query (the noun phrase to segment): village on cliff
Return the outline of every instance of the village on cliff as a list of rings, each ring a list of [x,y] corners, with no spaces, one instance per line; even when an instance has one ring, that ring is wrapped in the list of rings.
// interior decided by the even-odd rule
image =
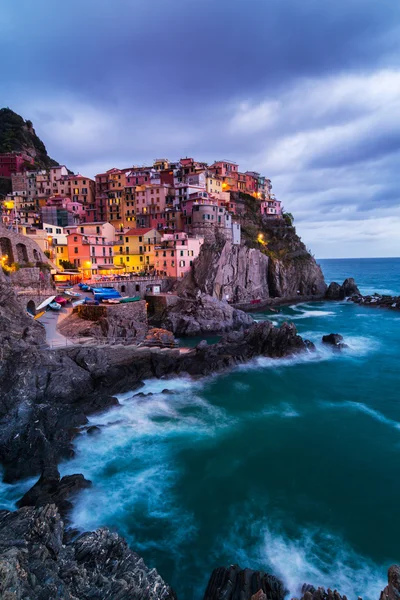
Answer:
[[[150,166],[111,169],[95,176],[95,181],[80,174],[73,174],[63,165],[34,170],[33,158],[24,152],[0,153],[0,177],[11,179],[12,191],[0,197],[3,224],[8,230],[17,232],[36,242],[55,268],[53,272],[55,281],[76,283],[78,279],[97,280],[102,278],[152,275],[179,279],[189,271],[204,241],[213,242],[218,237],[239,246],[241,239],[241,223],[246,213],[249,197],[254,200],[254,210],[270,219],[282,219],[281,202],[273,196],[271,181],[257,172],[240,172],[237,164],[228,160],[217,161],[210,165],[187,157],[174,162],[159,158]],[[11,271],[26,262],[22,249],[15,257],[6,238],[2,238],[1,255],[3,269]]]

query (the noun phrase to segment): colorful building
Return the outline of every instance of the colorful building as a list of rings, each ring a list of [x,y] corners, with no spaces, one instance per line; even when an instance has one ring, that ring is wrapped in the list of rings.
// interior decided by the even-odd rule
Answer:
[[[190,271],[194,261],[199,255],[201,246],[204,241],[204,237],[189,237],[187,233],[181,232],[171,234],[165,234],[161,239],[160,245],[156,246],[155,255],[155,269],[157,274],[171,277],[180,278]]]
[[[153,228],[134,228],[127,231],[117,233],[114,249],[114,263],[118,268],[123,268],[125,272],[141,272],[154,270],[155,266],[155,247],[161,241],[161,236],[160,232]]]
[[[55,226],[50,223],[43,223],[43,231],[47,233],[48,247],[51,259],[56,265],[61,271],[64,267],[61,263],[64,261],[69,261],[67,231],[63,227]]]
[[[84,279],[90,279],[94,276],[102,274],[110,274],[115,273],[119,269],[114,267],[114,243],[109,241],[104,237],[100,235],[86,235],[77,231],[67,234],[67,240],[69,261],[74,264],[74,267],[80,270]]]
[[[11,178],[13,173],[19,173],[26,169],[28,165],[34,165],[34,158],[25,153],[11,152],[9,153],[4,153],[0,154],[0,177],[4,177]]]

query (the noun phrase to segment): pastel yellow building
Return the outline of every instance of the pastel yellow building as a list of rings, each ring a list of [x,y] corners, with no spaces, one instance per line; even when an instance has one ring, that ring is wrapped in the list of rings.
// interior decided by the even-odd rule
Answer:
[[[120,267],[124,267],[125,272],[137,272],[153,270],[155,265],[155,247],[159,245],[161,240],[161,235],[156,229],[146,228],[137,228],[116,234],[116,240],[114,248],[114,265]]]
[[[210,174],[208,174],[206,180],[206,189],[207,193],[212,194],[214,194],[219,193],[223,191],[222,182],[220,179]]]

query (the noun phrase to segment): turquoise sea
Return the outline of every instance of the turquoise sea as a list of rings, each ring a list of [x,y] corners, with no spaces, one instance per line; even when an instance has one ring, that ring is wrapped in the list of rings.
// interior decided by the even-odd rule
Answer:
[[[135,399],[132,393],[121,396],[121,406],[91,419],[91,423],[104,426],[98,437],[81,436],[76,443],[77,457],[62,466],[63,474],[80,472],[93,481],[93,488],[81,494],[73,514],[74,525],[87,530],[104,524],[116,529],[176,590],[180,600],[200,599],[214,567],[236,563],[243,567],[262,568],[283,578],[292,596],[297,594],[303,581],[337,588],[351,599],[359,597],[376,600],[385,584],[387,566],[400,559],[400,313],[358,306],[345,302],[334,303],[318,302],[286,307],[271,319],[277,323],[293,319],[300,334],[316,342],[317,353],[279,362],[262,358],[248,365],[202,381],[183,379],[146,382],[146,390],[154,395]],[[362,292],[400,293],[400,259],[320,260],[327,282],[354,276]],[[322,334],[341,332],[350,348],[338,354],[320,344]],[[27,482],[14,487],[1,486],[5,506],[10,506]],[[253,316],[259,321],[269,316],[261,313]],[[174,393],[168,395],[160,393],[165,387]]]

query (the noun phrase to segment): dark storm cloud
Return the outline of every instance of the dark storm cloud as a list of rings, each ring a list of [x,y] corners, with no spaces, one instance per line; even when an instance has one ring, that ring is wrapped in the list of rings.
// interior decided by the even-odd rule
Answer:
[[[389,0],[340,0],[334,3],[317,0],[194,0],[71,0],[61,8],[48,0],[19,0],[0,11],[0,101],[34,121],[37,132],[45,141],[52,156],[89,176],[111,167],[145,163],[160,155],[178,158],[189,154],[210,162],[221,157],[235,159],[243,169],[257,168],[273,179],[274,190],[292,212],[317,253],[326,255],[338,253],[335,245],[347,223],[361,243],[373,234],[369,222],[376,221],[381,241],[375,253],[390,253],[388,245],[393,225],[400,226],[397,164],[400,136],[400,3]],[[323,227],[327,235],[317,237]]]

